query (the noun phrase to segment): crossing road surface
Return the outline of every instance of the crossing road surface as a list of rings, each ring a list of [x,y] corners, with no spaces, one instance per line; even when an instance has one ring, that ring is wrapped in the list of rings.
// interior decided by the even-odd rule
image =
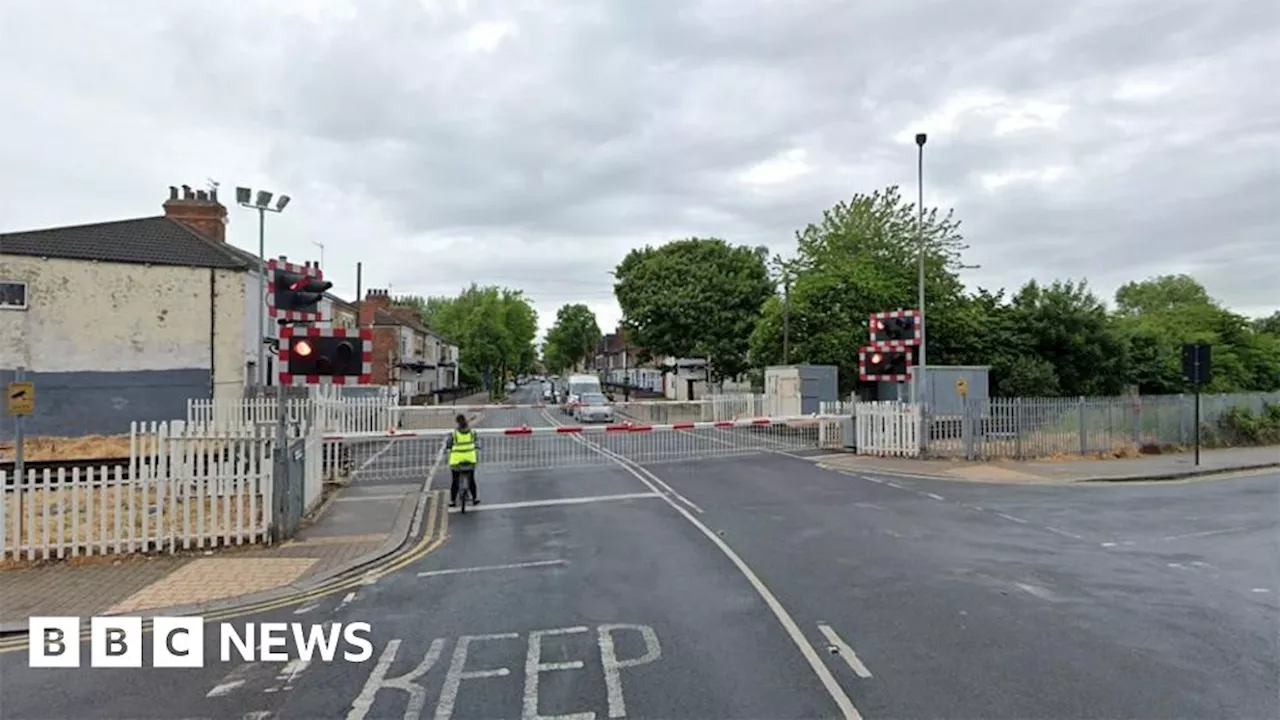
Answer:
[[[1011,487],[853,476],[824,470],[801,458],[762,455],[637,467],[617,463],[566,470],[481,471],[478,511],[448,516],[448,542],[403,570],[347,593],[233,622],[370,623],[371,651],[362,663],[326,662],[220,662],[213,633],[204,669],[29,669],[21,652],[0,656],[0,713],[6,718],[574,718],[1059,718],[1280,717],[1277,627],[1280,591],[1277,474],[1211,482],[1116,487]],[[486,415],[485,424],[547,423],[535,409]]]

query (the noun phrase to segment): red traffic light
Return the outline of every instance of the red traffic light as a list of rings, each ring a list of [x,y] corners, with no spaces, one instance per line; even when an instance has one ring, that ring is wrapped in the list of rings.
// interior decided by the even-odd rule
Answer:
[[[878,365],[882,363],[883,357],[880,353],[874,353],[870,358],[870,362],[874,365]]]
[[[301,357],[307,357],[311,355],[313,351],[312,345],[306,340],[299,340],[294,346],[292,350],[293,353]]]

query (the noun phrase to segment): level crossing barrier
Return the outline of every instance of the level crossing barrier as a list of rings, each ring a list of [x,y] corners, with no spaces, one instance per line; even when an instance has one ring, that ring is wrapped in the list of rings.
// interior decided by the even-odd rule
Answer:
[[[629,422],[604,425],[519,426],[475,428],[482,467],[500,471],[520,471],[603,466],[622,461],[651,464],[776,453],[793,454],[823,449],[819,441],[820,426],[840,418],[809,416],[648,424]],[[349,475],[383,478],[420,478],[443,459],[443,450],[451,429],[426,429],[418,430],[395,430],[378,433],[336,433],[324,435],[326,463]]]

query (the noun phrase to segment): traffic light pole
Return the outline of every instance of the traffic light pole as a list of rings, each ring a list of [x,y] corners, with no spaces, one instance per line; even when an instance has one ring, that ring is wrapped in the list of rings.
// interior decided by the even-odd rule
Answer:
[[[924,397],[923,384],[926,380],[926,335],[925,304],[926,300],[925,285],[925,245],[923,223],[924,216],[923,195],[923,148],[928,136],[924,133],[918,133],[915,138],[918,149],[918,208],[917,230],[918,252],[918,295],[920,340],[918,346],[917,377],[913,378],[911,399],[913,403],[922,401]]]

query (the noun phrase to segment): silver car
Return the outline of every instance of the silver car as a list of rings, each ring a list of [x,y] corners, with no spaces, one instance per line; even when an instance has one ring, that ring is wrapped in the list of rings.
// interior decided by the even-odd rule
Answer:
[[[615,412],[604,395],[596,393],[586,393],[580,399],[579,404],[575,407],[574,416],[578,422],[601,422],[612,423],[615,419]]]

